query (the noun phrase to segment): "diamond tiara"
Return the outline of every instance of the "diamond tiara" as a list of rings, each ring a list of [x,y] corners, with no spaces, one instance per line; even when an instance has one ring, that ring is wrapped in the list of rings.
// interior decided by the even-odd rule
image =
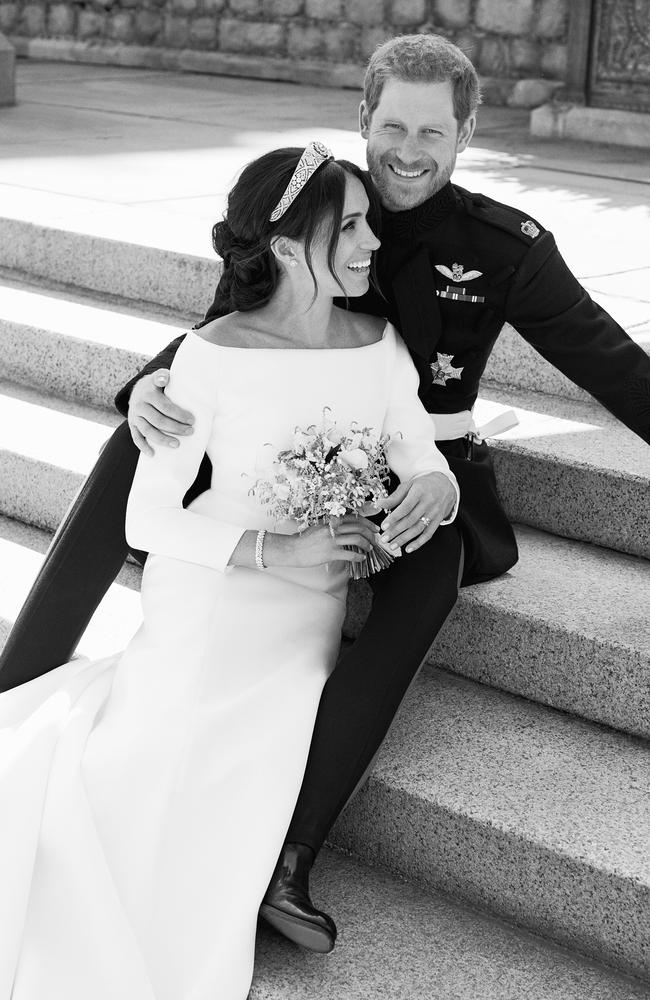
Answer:
[[[278,221],[291,205],[310,178],[322,164],[333,157],[331,151],[321,141],[312,141],[306,147],[302,154],[286,189],[271,215],[269,221],[274,222]]]

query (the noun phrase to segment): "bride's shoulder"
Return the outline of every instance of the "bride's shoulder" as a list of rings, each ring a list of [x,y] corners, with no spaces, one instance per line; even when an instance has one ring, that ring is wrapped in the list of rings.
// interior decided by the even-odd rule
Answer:
[[[196,332],[200,338],[207,343],[217,347],[241,349],[261,349],[270,347],[285,346],[278,343],[278,334],[268,329],[268,322],[263,317],[261,310],[254,316],[247,312],[243,314],[235,312],[216,319],[199,328]]]
[[[236,315],[229,314],[211,321],[197,329],[194,332],[199,339],[214,346],[233,347],[242,347],[242,333],[241,326]]]
[[[382,339],[389,325],[385,318],[363,313],[346,312],[346,316],[350,324],[352,337],[357,346],[366,346]]]

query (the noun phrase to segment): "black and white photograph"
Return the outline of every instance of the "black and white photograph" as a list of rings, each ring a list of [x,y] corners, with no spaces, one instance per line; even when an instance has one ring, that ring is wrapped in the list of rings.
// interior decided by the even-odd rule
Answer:
[[[650,1000],[650,0],[0,0],[0,1000]]]

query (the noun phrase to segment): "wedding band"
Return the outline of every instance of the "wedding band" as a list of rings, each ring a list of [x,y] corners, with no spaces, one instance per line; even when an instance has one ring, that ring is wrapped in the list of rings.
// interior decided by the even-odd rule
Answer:
[[[427,527],[429,526],[431,522],[431,518],[430,518],[426,516],[421,516],[420,521]]]

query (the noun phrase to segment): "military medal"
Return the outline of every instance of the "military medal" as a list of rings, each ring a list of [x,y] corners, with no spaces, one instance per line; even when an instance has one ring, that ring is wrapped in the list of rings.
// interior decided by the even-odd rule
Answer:
[[[482,276],[482,272],[476,270],[464,271],[464,266],[459,263],[453,263],[450,270],[446,265],[438,264],[435,265],[436,270],[443,275],[454,282],[469,281],[473,280],[478,277]],[[484,296],[474,295],[467,295],[465,287],[455,287],[447,285],[444,291],[436,290],[436,296],[456,301],[462,301],[476,303],[482,303],[486,300]]]
[[[433,385],[445,386],[448,380],[453,379],[460,380],[464,367],[455,368],[452,364],[455,356],[437,353],[437,360],[430,365],[433,376]]]

